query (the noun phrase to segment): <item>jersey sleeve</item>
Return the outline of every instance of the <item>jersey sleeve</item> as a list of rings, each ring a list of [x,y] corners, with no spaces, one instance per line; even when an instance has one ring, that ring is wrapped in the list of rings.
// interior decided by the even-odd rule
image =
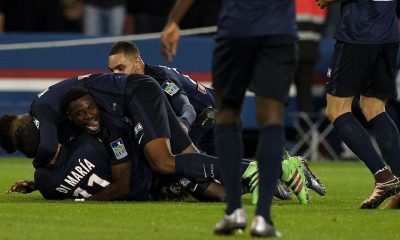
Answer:
[[[36,154],[33,164],[35,168],[43,167],[47,165],[49,161],[53,158],[57,150],[58,145],[57,130],[57,115],[55,111],[49,106],[44,104],[33,104],[31,109],[31,113],[35,123],[39,130],[40,140]]]
[[[185,125],[188,129],[196,119],[196,113],[193,107],[190,103],[188,97],[185,95],[181,94],[171,100],[171,104],[177,115],[180,122],[185,124]]]
[[[61,193],[60,195],[55,191],[54,190],[56,181],[58,180],[57,176],[59,173],[56,168],[52,167],[48,167],[44,168],[39,168],[35,170],[34,177],[35,184],[38,190],[42,195],[45,199],[51,200],[51,199],[55,200],[64,198]]]

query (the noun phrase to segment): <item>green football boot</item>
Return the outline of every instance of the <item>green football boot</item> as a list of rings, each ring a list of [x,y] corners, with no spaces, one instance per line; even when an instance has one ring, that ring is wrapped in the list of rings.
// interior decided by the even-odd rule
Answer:
[[[308,163],[307,159],[302,156],[293,156],[291,157],[285,150],[283,157],[284,161],[286,159],[293,158],[297,158],[301,161],[303,170],[307,185],[306,185],[309,190],[313,190],[314,191],[321,196],[325,196],[326,192],[326,188],[325,187],[318,176],[312,171],[308,164]]]
[[[242,181],[243,189],[248,189],[248,192],[250,192],[252,196],[252,204],[257,204],[258,200],[259,191],[258,180],[259,182],[258,175],[258,169],[257,162],[253,161],[249,163],[249,165],[246,170],[243,174],[242,177]]]
[[[306,180],[302,166],[301,159],[296,157],[290,157],[283,160],[282,163],[282,175],[281,179],[285,184],[289,186],[296,195],[298,199],[301,204],[309,204],[309,198],[308,189],[306,185],[307,184]]]

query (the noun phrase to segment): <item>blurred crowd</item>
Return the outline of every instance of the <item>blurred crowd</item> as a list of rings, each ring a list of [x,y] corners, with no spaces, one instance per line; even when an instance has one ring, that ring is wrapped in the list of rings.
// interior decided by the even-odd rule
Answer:
[[[161,31],[168,17],[168,13],[174,4],[176,0],[28,0],[0,0],[0,32],[66,32],[83,33],[89,35],[120,35],[159,32]],[[182,21],[181,26],[183,29],[216,25],[218,12],[220,6],[221,0],[202,0],[195,2],[189,12]],[[333,37],[339,12],[338,6],[334,5],[328,11],[328,16],[323,36],[329,38]]]
[[[162,30],[167,18],[169,12],[176,0],[28,0],[0,0],[0,32],[68,32],[83,33],[89,35],[117,35],[159,32]],[[192,28],[216,25],[218,12],[221,0],[202,0],[195,3],[188,14],[184,18],[182,24],[182,28]]]

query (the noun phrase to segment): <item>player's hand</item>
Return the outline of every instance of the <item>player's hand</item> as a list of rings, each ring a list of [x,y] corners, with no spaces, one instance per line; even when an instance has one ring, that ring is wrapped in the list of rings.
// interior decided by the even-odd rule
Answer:
[[[171,22],[166,25],[161,35],[161,50],[163,55],[169,63],[170,62],[171,62],[173,58],[176,54],[180,36],[180,29],[178,25],[174,22]]]
[[[184,123],[180,122],[182,128],[187,135],[189,131],[188,127],[184,124]]]
[[[27,180],[23,180],[15,183],[8,189],[6,193],[9,194],[15,192],[21,193],[23,194],[30,193],[36,190],[35,183],[32,181]]]

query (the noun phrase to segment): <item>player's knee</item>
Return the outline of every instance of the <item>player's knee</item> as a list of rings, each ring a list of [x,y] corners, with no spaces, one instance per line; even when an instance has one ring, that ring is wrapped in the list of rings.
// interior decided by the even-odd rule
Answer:
[[[332,123],[340,116],[344,114],[344,113],[351,112],[351,107],[347,107],[334,105],[331,104],[331,105],[328,104],[326,109],[325,110],[325,115],[328,120]]]
[[[383,100],[367,98],[361,98],[360,101],[360,108],[363,114],[367,120],[368,121],[372,119],[379,114],[385,111],[385,103]]]
[[[333,123],[336,118],[336,114],[331,110],[327,108],[325,110],[325,115],[328,120],[332,123]]]
[[[219,99],[218,102],[218,108],[216,121],[219,123],[224,123],[229,124],[234,123],[238,123],[240,122],[241,106],[241,101],[237,100],[235,101],[223,99]]]

